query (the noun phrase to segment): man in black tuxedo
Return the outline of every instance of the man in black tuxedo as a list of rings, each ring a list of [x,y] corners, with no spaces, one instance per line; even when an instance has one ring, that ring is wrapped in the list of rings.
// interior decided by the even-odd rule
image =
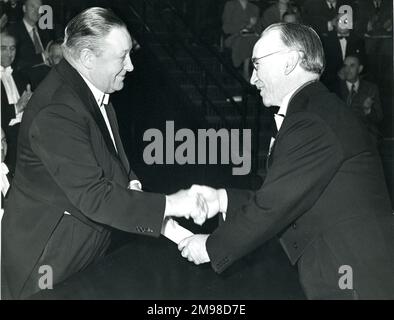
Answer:
[[[342,68],[346,56],[355,54],[359,56],[364,60],[366,59],[365,46],[364,39],[360,37],[352,30],[342,28],[340,22],[335,26],[335,30],[330,32],[325,36],[321,38],[323,45],[324,52],[326,60],[326,66],[321,78],[321,81],[333,92],[340,80],[338,73]]]
[[[5,132],[8,143],[8,151],[5,161],[10,171],[10,175],[11,180],[14,173],[16,160],[17,140],[19,130],[20,122],[22,118],[23,112],[32,94],[30,86],[24,76],[19,72],[15,72],[11,66],[14,60],[17,49],[14,36],[5,29],[1,34],[1,68],[0,72],[1,82],[1,126]]]
[[[273,237],[277,236],[291,263],[298,265],[299,278],[308,299],[394,299],[394,220],[378,153],[364,126],[335,94],[329,92],[319,81],[324,65],[324,53],[318,36],[312,28],[303,25],[279,23],[271,26],[263,33],[253,50],[254,71],[250,82],[259,89],[265,106],[280,106],[276,120],[278,131],[270,149],[267,174],[262,186],[257,192],[218,189],[202,186],[192,186],[193,190],[202,194],[209,204],[209,217],[224,211],[222,224],[210,235],[197,235],[184,239],[179,245],[182,255],[197,264],[210,261],[214,271],[221,273],[233,263]]]
[[[193,192],[182,190],[170,196],[142,191],[140,182],[131,169],[120,138],[115,112],[109,100],[109,94],[122,89],[125,76],[134,69],[129,54],[132,48],[131,38],[124,23],[109,10],[94,7],[84,11],[70,21],[66,28],[63,47],[65,59],[55,66],[36,90],[25,111],[19,134],[16,174],[6,202],[2,226],[2,292],[4,298],[24,298],[43,288],[40,284],[43,265],[52,269],[52,282],[56,284],[88,266],[104,255],[110,240],[110,232],[107,226],[142,235],[158,237],[161,231],[163,219],[169,215],[191,217],[196,221],[206,215],[201,199]]]
[[[20,70],[45,62],[47,58],[45,50],[46,46],[53,37],[53,30],[45,29],[40,28],[39,23],[40,16],[39,9],[42,4],[42,0],[24,0],[22,8],[23,8],[24,15],[22,20],[12,25],[11,28],[17,39],[18,47],[18,52],[15,61],[14,67],[19,70]]]

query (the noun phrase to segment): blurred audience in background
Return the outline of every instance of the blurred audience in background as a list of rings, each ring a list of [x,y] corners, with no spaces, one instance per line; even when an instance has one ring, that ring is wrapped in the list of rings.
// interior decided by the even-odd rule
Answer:
[[[291,14],[294,16],[295,21],[300,21],[300,14],[299,9],[288,0],[278,0],[264,11],[260,20],[259,24],[261,28],[261,31],[268,27],[269,25],[283,21],[284,21],[284,16]],[[291,18],[286,19],[293,19],[293,17],[289,17]]]
[[[303,14],[305,23],[313,27],[317,33],[321,36],[327,35],[330,32],[334,31],[340,17],[339,8],[344,5],[349,4],[349,1],[341,0],[308,0],[304,2],[304,7]]]
[[[358,117],[361,119],[366,126],[376,144],[381,137],[381,133],[379,129],[379,125],[383,118],[379,92],[378,88],[375,84],[365,80],[360,77],[364,67],[362,61],[358,55],[348,55],[344,61],[343,72],[343,79],[339,83],[337,91],[338,95],[354,113]]]
[[[387,114],[391,117],[392,83],[393,74],[392,67],[392,41],[393,13],[391,0],[233,0],[168,0],[185,19],[197,36],[187,35],[187,43],[198,47],[200,38],[209,46],[220,48],[219,52],[249,82],[252,68],[250,61],[252,49],[262,31],[270,25],[277,22],[305,23],[311,26],[318,32],[324,47],[326,60],[326,69],[321,79],[329,89],[337,93],[365,123],[375,140],[379,143],[381,135],[387,135],[389,131],[380,130]],[[106,0],[0,0],[0,30],[5,32],[2,38],[2,78],[1,82],[2,98],[2,126],[9,142],[9,150],[6,160],[11,161],[10,170],[13,171],[12,160],[15,150],[17,123],[10,120],[20,117],[31,93],[45,77],[52,67],[62,59],[61,39],[64,34],[64,27],[69,20],[84,9],[91,6],[111,6],[114,2]],[[38,12],[40,5],[50,5],[54,13],[53,29],[41,28],[38,22],[42,14]],[[350,5],[353,13],[353,28],[349,28],[339,9],[344,5]],[[163,9],[168,3],[164,1],[153,0],[155,7]],[[9,73],[13,79],[18,92],[10,88]],[[136,51],[140,47],[135,38],[132,44]],[[31,85],[27,91],[27,83]]]
[[[393,2],[390,0],[359,0],[357,3],[355,12],[356,16],[355,31],[361,35],[368,34],[388,34],[392,32],[392,8]]]
[[[10,0],[5,2],[4,3],[4,13],[6,14],[8,23],[11,25],[19,21],[23,18],[23,11],[22,7],[21,0]]]
[[[231,49],[232,62],[235,68],[242,68],[242,73],[245,79],[249,82],[250,76],[250,59],[254,45],[258,39],[259,36],[258,31],[259,8],[255,5],[246,0],[233,0],[226,3],[222,18],[223,23],[224,41],[224,46]]]
[[[24,69],[23,72],[27,78],[28,78],[33,90],[35,90],[48,73],[53,66],[60,62],[63,57],[63,53],[62,48],[63,38],[58,39],[53,41],[51,40],[46,47],[45,54],[47,58],[45,62],[29,67]]]
[[[23,112],[32,94],[30,85],[25,77],[19,71],[14,71],[11,65],[14,61],[17,50],[15,37],[5,28],[1,33],[1,65],[0,69],[1,83],[1,126],[5,133],[8,143],[8,151],[5,160],[12,178],[15,169],[16,157],[17,141],[20,123],[22,119]]]
[[[364,39],[360,37],[352,30],[343,27],[339,19],[333,29],[325,35],[321,37],[325,53],[326,63],[326,67],[321,79],[321,80],[330,90],[334,89],[339,80],[338,73],[342,67],[346,56],[352,54],[356,54],[362,57],[363,61],[365,58],[365,46]]]
[[[40,18],[41,14],[39,13],[39,9],[42,4],[42,0],[24,0],[22,3],[23,14],[23,19],[11,25],[10,24],[10,29],[16,38],[18,49],[14,64],[15,69],[21,70],[47,61],[47,57],[45,52],[45,48],[49,42],[53,37],[53,30],[49,29],[44,29],[38,26],[38,22]]]

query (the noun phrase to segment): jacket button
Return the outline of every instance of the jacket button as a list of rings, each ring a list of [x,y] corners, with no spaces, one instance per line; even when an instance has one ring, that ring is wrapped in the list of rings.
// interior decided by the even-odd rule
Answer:
[[[293,229],[297,229],[297,224],[295,223],[293,223],[292,227]]]
[[[298,245],[297,242],[294,242],[293,244],[293,248],[296,249],[298,249]]]

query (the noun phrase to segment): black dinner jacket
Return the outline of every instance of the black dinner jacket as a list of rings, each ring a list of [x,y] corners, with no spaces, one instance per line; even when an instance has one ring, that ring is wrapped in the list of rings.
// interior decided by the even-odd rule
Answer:
[[[390,216],[391,207],[378,153],[363,125],[335,94],[331,93],[319,82],[313,82],[303,88],[293,96],[289,104],[287,114],[277,135],[270,159],[266,177],[262,187],[256,192],[248,192],[240,190],[228,190],[228,206],[226,220],[207,239],[206,247],[214,270],[221,273],[234,262],[275,236],[279,236],[282,245],[292,264],[296,263],[314,240],[330,231],[327,241],[337,238],[335,226],[348,219],[354,219],[355,225],[366,216],[372,220],[381,215]],[[347,250],[374,250],[375,239],[367,228],[364,235],[369,247],[365,247],[365,243],[360,243],[360,248],[350,248]],[[346,232],[351,236],[353,229]],[[347,249],[345,244],[341,249]]]
[[[20,129],[16,173],[5,208],[2,226],[3,230],[2,253],[3,272],[7,277],[8,286],[13,296],[18,297],[25,282],[38,260],[50,236],[66,211],[82,223],[101,232],[106,225],[129,232],[153,236],[160,236],[165,204],[165,196],[160,194],[127,190],[128,181],[138,178],[131,170],[122,146],[114,110],[110,104],[107,110],[119,154],[117,154],[103,118],[92,93],[80,75],[66,60],[62,60],[59,64],[55,66],[34,93],[26,109]]]

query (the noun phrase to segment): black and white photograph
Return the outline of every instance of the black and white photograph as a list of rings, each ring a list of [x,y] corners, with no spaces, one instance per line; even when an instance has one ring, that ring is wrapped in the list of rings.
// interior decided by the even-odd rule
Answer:
[[[0,177],[1,300],[109,300],[146,301],[137,307],[144,318],[222,316],[249,317],[248,300],[394,300],[394,263],[393,0],[0,0],[1,154]]]

